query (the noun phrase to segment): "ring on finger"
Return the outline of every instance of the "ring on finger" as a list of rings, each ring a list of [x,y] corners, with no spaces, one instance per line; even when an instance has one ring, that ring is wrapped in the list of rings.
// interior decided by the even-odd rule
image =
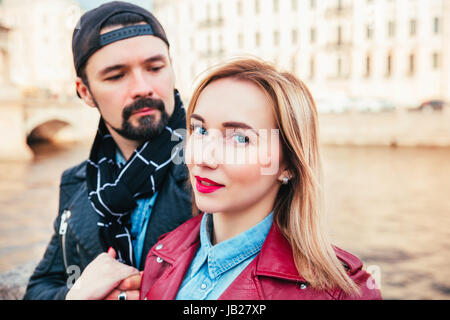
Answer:
[[[121,291],[119,295],[118,296],[118,300],[127,300],[127,296],[126,291]]]

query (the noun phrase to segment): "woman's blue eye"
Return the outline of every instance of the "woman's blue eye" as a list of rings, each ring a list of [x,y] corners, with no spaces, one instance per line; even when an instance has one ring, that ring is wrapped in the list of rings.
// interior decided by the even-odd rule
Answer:
[[[249,138],[248,137],[244,135],[237,134],[233,136],[234,141],[240,144],[244,143],[245,144],[249,142]]]
[[[207,133],[206,129],[201,126],[197,125],[191,125],[191,129],[194,134],[206,135],[205,134]]]

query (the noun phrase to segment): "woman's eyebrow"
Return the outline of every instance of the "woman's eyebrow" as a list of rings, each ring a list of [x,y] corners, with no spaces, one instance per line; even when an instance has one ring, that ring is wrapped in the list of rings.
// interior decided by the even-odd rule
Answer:
[[[258,137],[259,135],[259,133],[253,128],[249,125],[245,123],[241,122],[236,122],[230,121],[232,122],[225,122],[221,125],[225,128],[237,128],[250,130],[254,132]]]
[[[199,115],[195,114],[191,114],[190,118],[193,119],[191,118],[198,120],[202,122],[205,122],[203,118],[204,117],[202,117]]]
[[[225,128],[237,128],[250,130],[254,132],[258,137],[259,135],[259,133],[253,128],[249,125],[245,123],[241,122],[230,121],[222,123],[222,127]],[[195,119],[204,123],[206,122],[202,116],[195,114],[191,114],[191,119]]]

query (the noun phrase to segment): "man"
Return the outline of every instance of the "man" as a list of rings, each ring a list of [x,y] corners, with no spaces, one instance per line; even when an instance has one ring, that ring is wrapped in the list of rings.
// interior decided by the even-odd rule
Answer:
[[[162,26],[151,13],[140,7],[128,3],[115,1],[105,4],[84,14],[74,31],[72,46],[75,67],[77,74],[76,87],[78,95],[88,105],[98,109],[101,116],[99,127],[88,160],[63,173],[60,188],[60,203],[59,214],[54,225],[55,232],[42,259],[30,279],[24,299],[130,299],[139,297],[140,276],[148,251],[162,234],[172,230],[191,217],[190,193],[186,182],[188,175],[185,165],[176,165],[172,160],[178,153],[181,136],[175,130],[185,127],[185,113],[178,93],[174,87],[175,78],[169,53],[169,44]]]

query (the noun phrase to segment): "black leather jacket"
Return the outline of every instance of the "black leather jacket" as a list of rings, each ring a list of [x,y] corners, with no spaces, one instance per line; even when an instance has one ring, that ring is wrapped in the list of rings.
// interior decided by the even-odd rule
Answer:
[[[60,187],[59,213],[54,223],[54,233],[42,259],[31,276],[23,299],[64,299],[75,279],[93,259],[103,252],[99,239],[97,226],[98,216],[93,209],[88,198],[86,179],[86,161],[65,171],[62,176]],[[190,192],[187,181],[188,173],[186,166],[172,164],[159,192],[149,220],[149,224],[143,249],[141,264],[139,270],[143,269],[148,252],[162,234],[169,232],[187,220],[192,217]]]

